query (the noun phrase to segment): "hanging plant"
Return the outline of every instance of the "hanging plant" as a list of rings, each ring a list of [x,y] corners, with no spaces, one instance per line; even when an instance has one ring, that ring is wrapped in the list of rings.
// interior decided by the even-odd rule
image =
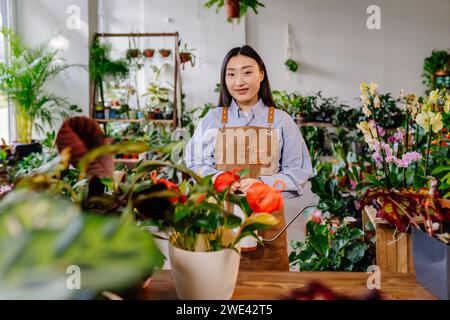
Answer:
[[[160,49],[159,52],[162,57],[165,58],[169,57],[171,53],[171,50],[169,49]]]
[[[450,55],[447,51],[443,51],[433,50],[431,56],[427,57],[424,61],[422,79],[423,77],[423,83],[428,88],[426,89],[431,90],[435,89],[435,85],[434,80],[435,74],[444,71],[450,71]]]
[[[266,7],[263,3],[257,0],[210,0],[205,3],[205,7],[209,9],[214,6],[217,6],[216,13],[220,11],[220,10],[225,4],[227,9],[227,19],[230,23],[234,19],[238,18],[238,23],[240,23],[240,19],[245,15],[249,8],[253,10],[255,14],[258,14],[258,7]]]
[[[147,58],[151,59],[154,55],[155,50],[153,49],[147,48],[149,49],[145,49],[143,52],[143,55]]]
[[[188,50],[187,45],[185,42],[184,47],[180,52],[180,60],[182,65],[183,71],[184,69],[185,62],[186,63],[190,61],[192,67],[196,66],[195,65],[196,55],[195,57],[194,51],[196,51],[196,49],[189,49]]]
[[[292,72],[296,72],[298,69],[298,63],[295,61],[291,59],[287,59],[289,60],[286,60],[284,64],[288,69],[288,70]]]

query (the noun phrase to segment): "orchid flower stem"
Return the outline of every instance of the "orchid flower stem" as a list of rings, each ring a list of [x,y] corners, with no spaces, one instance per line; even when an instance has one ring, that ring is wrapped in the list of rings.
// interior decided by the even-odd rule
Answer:
[[[426,156],[425,173],[425,178],[428,174],[428,170],[429,158],[431,144],[432,130],[431,125],[430,123],[428,135],[427,149]]]
[[[418,148],[419,132],[419,126],[420,125],[416,124],[415,132],[414,151],[416,151],[417,153]],[[415,165],[414,174],[417,174],[418,166],[418,162],[415,162]]]
[[[405,148],[404,153],[405,155],[408,151],[409,143],[409,123],[410,115],[408,112],[406,118],[405,138],[404,143],[405,141]],[[406,174],[407,168],[403,168],[403,186],[405,189],[406,185]]]
[[[386,159],[384,149],[383,150],[380,134],[378,128],[378,124],[375,113],[375,109],[373,104],[372,102],[371,106],[374,122],[375,128],[377,135],[378,141],[379,139],[380,149],[383,161],[383,167],[385,174],[385,179],[386,187],[389,188],[390,188],[389,174],[389,170],[386,163]]]

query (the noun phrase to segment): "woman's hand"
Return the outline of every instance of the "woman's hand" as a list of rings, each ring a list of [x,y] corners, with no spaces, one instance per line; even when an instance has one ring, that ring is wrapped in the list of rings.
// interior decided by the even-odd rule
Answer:
[[[245,195],[246,195],[249,189],[253,184],[257,183],[261,183],[261,181],[257,179],[248,178],[240,181],[240,186],[239,190]]]

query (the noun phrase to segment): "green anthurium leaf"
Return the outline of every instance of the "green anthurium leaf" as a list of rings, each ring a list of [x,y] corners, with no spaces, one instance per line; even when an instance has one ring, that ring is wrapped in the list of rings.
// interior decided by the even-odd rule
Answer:
[[[309,242],[311,246],[319,256],[325,257],[328,256],[328,240],[326,236],[320,234],[316,234],[309,237]]]
[[[366,243],[362,242],[358,242],[352,246],[349,250],[346,256],[347,259],[353,264],[354,264],[361,260],[364,256],[366,251],[369,247],[370,246]]]
[[[240,226],[242,222],[242,220],[240,217],[233,215],[229,214],[231,215],[226,216],[226,219],[224,227],[230,229],[235,228]]]
[[[279,223],[279,220],[272,215],[267,213],[259,213],[257,214],[253,214],[245,219],[243,224],[241,226],[241,230],[250,225],[255,224],[270,226],[271,226],[275,225]]]

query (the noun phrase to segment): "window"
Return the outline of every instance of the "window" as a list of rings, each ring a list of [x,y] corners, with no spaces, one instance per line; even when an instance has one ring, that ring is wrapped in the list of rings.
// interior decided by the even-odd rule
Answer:
[[[3,138],[8,144],[10,141],[10,121],[11,117],[10,112],[10,106],[7,97],[0,93],[0,139]],[[10,28],[10,24],[11,20],[10,18],[11,14],[11,8],[12,0],[0,0],[0,29],[4,27]],[[4,40],[3,36],[0,36],[0,59],[2,62],[6,60],[7,56],[8,48],[8,44]]]

